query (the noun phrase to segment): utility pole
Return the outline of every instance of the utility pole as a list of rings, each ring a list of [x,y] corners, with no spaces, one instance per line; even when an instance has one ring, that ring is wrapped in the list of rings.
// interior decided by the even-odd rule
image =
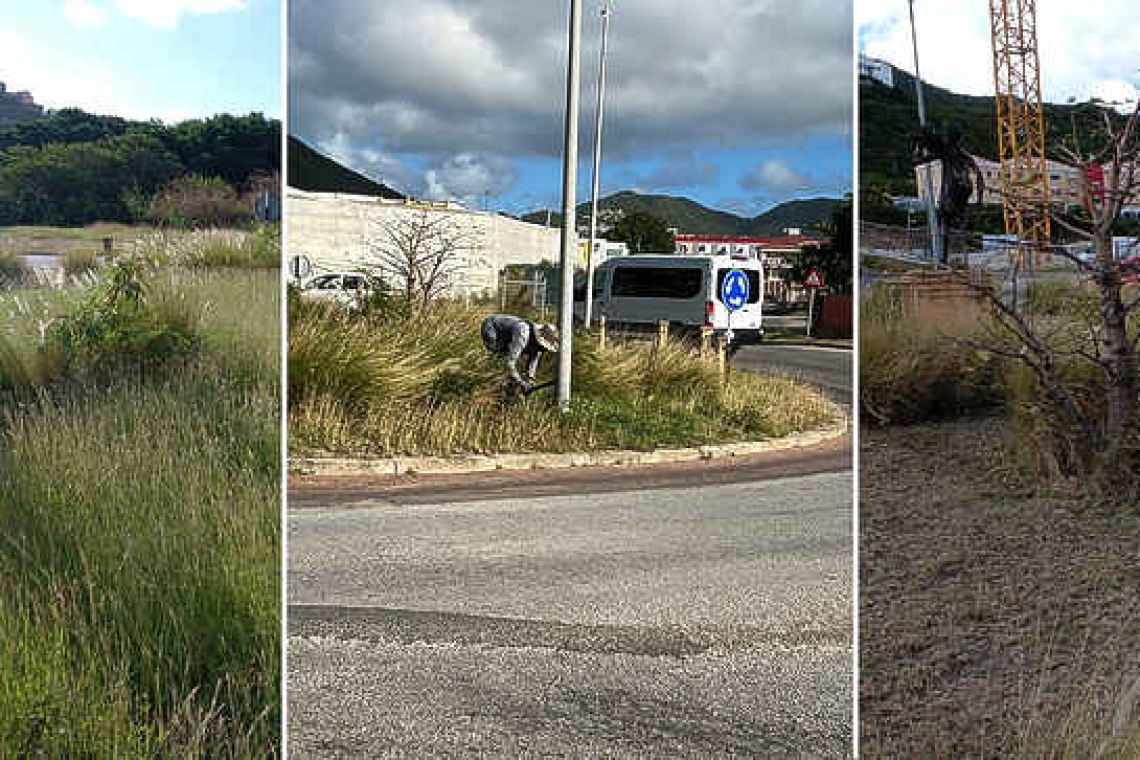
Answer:
[[[562,411],[569,411],[571,393],[574,269],[576,184],[579,101],[579,52],[581,25],[581,13],[580,0],[570,0],[569,54],[567,84],[563,174],[563,211],[560,260],[561,280],[559,311],[559,348],[557,382],[557,402]]]
[[[591,213],[589,242],[587,250],[586,287],[584,310],[584,321],[588,330],[592,323],[593,278],[595,260],[594,255],[597,236],[597,222],[601,151],[604,104],[605,80],[610,9],[605,4],[601,10],[602,22],[602,31],[597,93],[597,100],[593,164]]]
[[[932,168],[928,162],[925,180],[927,195],[926,211],[930,243],[930,249],[936,265],[942,263],[941,241],[938,232],[938,222],[936,216],[932,172]],[[926,128],[924,96],[919,66],[917,39],[914,17],[914,0],[909,0],[909,4],[915,72],[915,86],[917,97],[920,128]],[[944,173],[947,167],[943,167]]]

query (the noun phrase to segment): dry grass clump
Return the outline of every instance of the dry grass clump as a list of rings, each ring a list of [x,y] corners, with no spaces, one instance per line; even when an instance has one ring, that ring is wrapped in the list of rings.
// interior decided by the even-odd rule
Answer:
[[[865,419],[880,424],[904,424],[928,420],[946,419],[998,406],[1003,402],[1000,361],[992,354],[972,347],[962,341],[980,337],[978,329],[963,324],[939,325],[904,317],[887,289],[879,288],[862,301],[859,343],[860,404]]]
[[[574,341],[573,405],[566,415],[553,408],[553,389],[524,398],[511,394],[505,384],[505,366],[486,352],[479,339],[479,326],[488,311],[455,303],[438,303],[426,318],[408,318],[390,310],[363,316],[329,305],[297,300],[291,305],[289,348],[290,441],[296,448],[398,455],[577,450],[607,448],[648,449],[780,436],[824,425],[836,415],[836,408],[816,393],[790,381],[737,372],[728,388],[722,388],[714,364],[696,358],[688,345],[633,343],[600,347],[584,332]],[[556,359],[547,355],[540,368],[539,381],[551,377]]]

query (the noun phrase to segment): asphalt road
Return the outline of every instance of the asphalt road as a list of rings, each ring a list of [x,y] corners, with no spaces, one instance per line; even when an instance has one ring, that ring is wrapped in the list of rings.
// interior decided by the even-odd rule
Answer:
[[[851,653],[851,475],[849,471],[695,487],[675,485],[631,491],[594,492],[584,484],[572,495],[490,498],[495,488],[472,484],[472,499],[418,504],[416,489],[336,492],[320,507],[322,488],[298,488],[306,507],[292,510],[289,532],[289,757],[846,757],[850,747]]]
[[[844,758],[851,745],[851,450],[849,436],[814,447],[722,461],[650,467],[483,473],[463,476],[303,479],[291,484],[289,528],[289,757],[294,758],[392,757]],[[823,388],[840,403],[850,403],[850,351],[764,344],[740,351],[734,364],[798,377]]]
[[[852,402],[853,355],[851,350],[812,346],[782,345],[773,343],[742,347],[733,358],[733,367],[767,372],[797,378],[822,389],[836,402],[849,406]]]

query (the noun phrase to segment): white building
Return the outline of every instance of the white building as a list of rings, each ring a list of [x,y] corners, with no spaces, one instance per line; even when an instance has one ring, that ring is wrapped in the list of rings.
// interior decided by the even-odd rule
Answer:
[[[610,241],[602,238],[595,238],[596,247],[593,264],[596,266],[611,257],[629,255],[628,245],[624,242]],[[578,245],[578,259],[575,265],[584,268],[587,264],[588,240],[580,239]]]
[[[508,265],[533,265],[544,261],[557,262],[560,254],[560,229],[536,225],[498,214],[470,210],[456,203],[382,199],[371,196],[331,193],[315,193],[286,188],[285,232],[290,260],[289,272],[295,276],[330,271],[373,271],[385,276],[375,248],[387,242],[385,227],[425,215],[434,220],[446,215],[450,226],[464,241],[465,248],[456,255],[454,275],[448,289],[454,295],[490,294],[497,291],[500,271]]]
[[[1053,160],[1047,160],[1046,164],[1049,174],[1049,192],[1052,205],[1067,208],[1084,203],[1085,182],[1084,173],[1081,168]],[[985,204],[1001,205],[1003,201],[1001,190],[1001,163],[978,156],[973,156],[983,176],[985,187],[981,200]],[[940,159],[919,165],[914,168],[920,201],[925,202],[927,195],[926,174],[931,173],[932,184],[935,195],[940,194],[942,167]],[[1129,215],[1126,210],[1139,208],[1134,202],[1140,200],[1140,189],[1133,192],[1130,199],[1134,203],[1125,206],[1125,216]],[[978,203],[978,193],[976,186],[970,198],[971,203]]]
[[[887,62],[879,59],[869,57],[861,53],[859,57],[859,73],[860,77],[866,77],[890,87],[894,87],[893,66]]]

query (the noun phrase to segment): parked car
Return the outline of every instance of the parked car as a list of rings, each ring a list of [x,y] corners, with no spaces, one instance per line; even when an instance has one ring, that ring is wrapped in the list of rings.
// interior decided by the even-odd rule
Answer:
[[[302,297],[310,299],[327,301],[339,304],[351,309],[359,308],[361,302],[381,287],[379,281],[367,274],[358,272],[329,272],[319,274],[302,281],[300,288]]]
[[[703,256],[661,255],[630,255],[608,259],[596,268],[593,292],[593,315],[606,317],[608,324],[618,328],[650,329],[660,320],[668,320],[674,332],[696,334],[704,327],[712,328],[714,335],[727,335],[733,347],[761,341],[764,331],[762,321],[763,312],[764,272],[760,260],[722,255]],[[749,284],[747,301],[740,309],[730,314],[720,295],[726,275],[734,268],[745,272]],[[583,293],[575,307],[576,315],[582,317],[585,291],[582,287]]]

